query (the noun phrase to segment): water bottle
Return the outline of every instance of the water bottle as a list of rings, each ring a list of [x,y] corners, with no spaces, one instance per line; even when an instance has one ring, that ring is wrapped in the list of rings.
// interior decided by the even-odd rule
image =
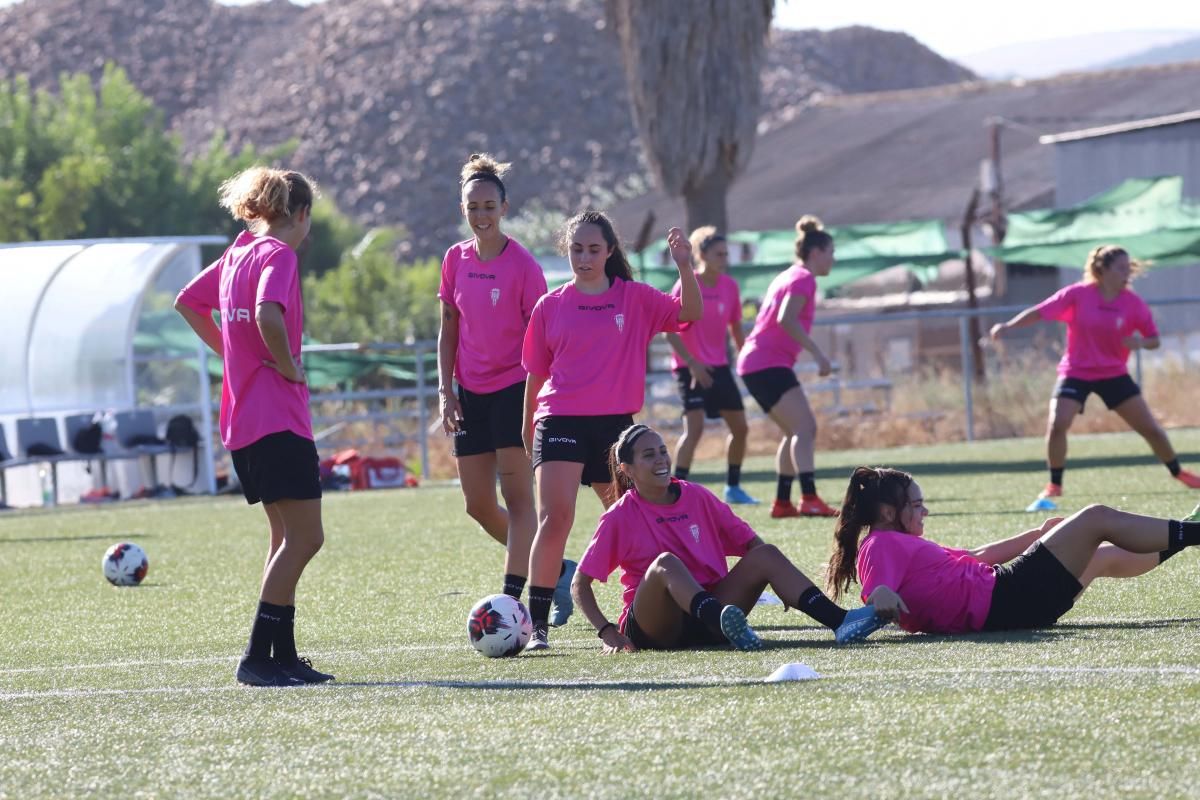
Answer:
[[[48,508],[56,506],[55,489],[50,471],[47,467],[43,465],[39,469],[39,477],[42,495],[42,505]]]

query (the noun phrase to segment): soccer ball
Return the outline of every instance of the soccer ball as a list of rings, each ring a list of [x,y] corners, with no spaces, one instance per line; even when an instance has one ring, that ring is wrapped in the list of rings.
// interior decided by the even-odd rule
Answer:
[[[493,658],[514,655],[520,652],[528,642],[532,632],[532,622],[526,607],[518,600],[506,594],[497,594],[483,598],[470,611],[467,621],[467,629],[470,642],[483,655]]]
[[[148,562],[145,552],[136,544],[124,542],[112,545],[106,552],[102,561],[103,574],[110,583],[120,586],[131,586],[140,584],[148,572]]]

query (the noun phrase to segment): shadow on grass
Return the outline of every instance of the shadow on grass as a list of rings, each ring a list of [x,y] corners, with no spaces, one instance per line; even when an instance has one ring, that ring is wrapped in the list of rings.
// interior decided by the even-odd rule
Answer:
[[[97,535],[70,535],[60,536],[26,537],[0,539],[0,545],[19,543],[39,543],[69,541],[79,541],[102,540],[114,542],[122,540],[122,534],[101,534]],[[139,533],[134,537],[125,538],[147,539],[156,538],[153,534]]]
[[[670,690],[690,690],[710,688],[721,689],[735,687],[766,685],[762,679],[676,680],[653,681],[645,680],[619,681],[589,681],[576,679],[568,681],[531,681],[515,680],[477,681],[454,680],[338,682],[323,685],[323,689],[376,687],[487,690],[528,690],[535,691],[558,690],[608,691],[636,692]]]
[[[923,476],[959,476],[969,474],[987,474],[1004,473],[1017,474],[1046,472],[1046,463],[1043,456],[1036,459],[1013,461],[979,460],[975,461],[896,461],[872,466],[890,466],[911,473],[919,479]],[[1069,458],[1068,467],[1072,470],[1092,468],[1137,466],[1162,467],[1150,453],[1138,455],[1085,456]],[[827,468],[816,470],[816,478],[820,480],[848,480],[849,472],[844,468]],[[743,471],[742,475],[743,481],[774,481],[777,474],[772,470]],[[724,473],[716,471],[701,471],[693,473],[692,479],[699,482],[724,478]],[[1182,461],[1194,460],[1194,455],[1180,453]]]

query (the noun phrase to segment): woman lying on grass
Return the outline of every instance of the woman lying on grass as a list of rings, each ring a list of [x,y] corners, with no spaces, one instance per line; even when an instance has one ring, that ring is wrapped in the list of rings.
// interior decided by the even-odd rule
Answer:
[[[923,520],[928,513],[920,487],[908,473],[886,468],[857,467],[852,476],[839,517],[827,581],[835,600],[856,581],[862,584],[861,596],[883,619],[894,620],[906,631],[944,634],[1035,628],[1052,625],[1072,607],[1076,598],[1096,577],[1132,577],[1149,571],[1185,547],[1200,543],[1200,522],[1169,520],[1122,512],[1102,505],[1090,505],[1070,517],[1049,519],[1041,526],[1008,539],[968,550],[947,548],[924,538]]]
[[[638,423],[624,430],[611,450],[610,469],[619,499],[605,513],[579,564],[572,586],[577,606],[597,630],[605,654],[642,649],[679,649],[728,643],[740,650],[761,649],[762,643],[745,619],[768,584],[788,605],[792,605],[833,630],[839,644],[861,640],[883,625],[869,605],[849,612],[834,604],[774,546],[764,543],[751,528],[705,487],[671,477],[671,455],[659,433]],[[622,571],[624,607],[617,623],[610,622],[598,606],[592,587],[593,580],[605,581],[618,566]],[[741,557],[732,569],[727,568],[726,556]]]

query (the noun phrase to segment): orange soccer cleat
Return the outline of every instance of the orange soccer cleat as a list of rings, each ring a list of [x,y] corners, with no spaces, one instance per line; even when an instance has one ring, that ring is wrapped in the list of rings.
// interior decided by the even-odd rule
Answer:
[[[802,496],[801,502],[799,506],[799,513],[804,516],[831,517],[837,516],[839,512],[824,502],[820,497],[815,494],[807,494]]]
[[[773,503],[770,513],[771,518],[785,518],[801,516],[802,511],[789,501],[783,501],[776,499]]]
[[[1174,477],[1189,488],[1196,489],[1200,489],[1200,477],[1193,473],[1185,469],[1181,469],[1179,473]]]
[[[1060,484],[1048,483],[1047,484],[1040,494],[1038,499],[1060,497],[1062,496],[1062,487]]]

